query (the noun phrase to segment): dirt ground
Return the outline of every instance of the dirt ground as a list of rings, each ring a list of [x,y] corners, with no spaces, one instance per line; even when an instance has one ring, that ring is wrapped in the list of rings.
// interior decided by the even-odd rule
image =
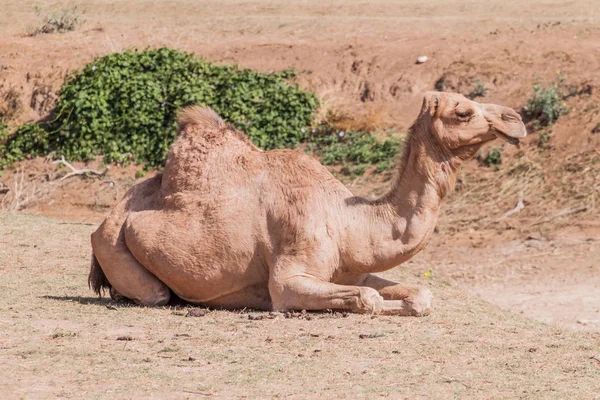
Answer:
[[[0,212],[0,270],[4,279],[0,296],[2,336],[0,340],[0,389],[14,397],[240,397],[312,397],[470,398],[600,398],[600,218],[595,206],[600,187],[600,135],[594,128],[600,124],[600,2],[589,0],[490,1],[259,1],[96,1],[79,4],[86,22],[73,33],[28,36],[24,33],[40,24],[33,5],[41,6],[42,13],[79,3],[71,2],[5,0],[0,17],[0,97],[13,90],[21,103],[10,124],[47,117],[64,77],[99,56],[129,48],[167,46],[192,52],[213,61],[269,71],[295,66],[300,86],[314,91],[323,99],[324,108],[344,112],[373,126],[406,131],[417,114],[424,92],[443,82],[446,89],[469,94],[478,78],[489,88],[484,101],[522,109],[537,78],[549,83],[562,71],[571,95],[565,101],[571,111],[548,130],[533,132],[518,149],[502,145],[503,162],[497,171],[472,162],[463,167],[456,191],[448,198],[432,242],[414,259],[389,275],[430,285],[437,298],[434,316],[422,319],[375,318],[357,316],[313,315],[311,320],[259,314],[264,320],[249,320],[247,314],[214,312],[200,318],[184,318],[185,310],[126,307],[95,299],[85,284],[89,252],[88,235],[133,183],[139,166],[113,167],[100,179],[72,178],[58,184],[55,178],[66,171],[44,159],[29,160],[1,175],[0,181],[14,190],[16,178],[24,177],[23,196],[33,198],[20,212],[55,218],[54,220]],[[383,176],[369,175],[346,182],[358,195],[377,196],[388,184]],[[521,196],[525,207],[519,214],[506,216]],[[421,54],[430,57],[424,65],[414,63]],[[379,336],[360,340],[359,334]],[[423,277],[431,269],[433,279]]]
[[[317,313],[288,315],[253,312],[210,311],[203,316],[188,318],[189,308],[145,308],[123,305],[95,297],[84,284],[89,264],[89,234],[95,226],[19,214],[4,213],[0,215],[0,270],[1,274],[0,311],[0,389],[4,398],[299,398],[404,398],[409,399],[454,398],[597,399],[600,392],[600,337],[599,333],[573,332],[512,314],[477,298],[439,278],[427,279],[422,274],[430,265],[422,259],[386,274],[391,278],[429,286],[436,297],[436,312],[425,318],[376,317],[335,313]]]

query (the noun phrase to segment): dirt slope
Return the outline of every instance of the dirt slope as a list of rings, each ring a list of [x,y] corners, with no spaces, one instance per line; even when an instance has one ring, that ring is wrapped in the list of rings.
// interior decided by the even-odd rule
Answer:
[[[95,227],[23,215],[0,213],[0,272],[3,278],[0,294],[0,350],[0,389],[4,398],[194,398],[203,397],[226,398],[375,398],[446,399],[455,398],[596,399],[600,390],[600,333],[577,333],[545,325],[515,315],[470,296],[438,279],[425,279],[418,272],[428,266],[419,262],[389,274],[407,281],[428,285],[437,297],[434,315],[419,319],[330,314],[297,315],[291,318],[260,313],[212,311],[202,317],[185,317],[187,309],[130,307],[95,298],[84,285],[88,268],[88,235]]]

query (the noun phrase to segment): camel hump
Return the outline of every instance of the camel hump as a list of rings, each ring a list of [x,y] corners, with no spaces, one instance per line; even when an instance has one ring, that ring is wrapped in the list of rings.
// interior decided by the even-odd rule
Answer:
[[[206,127],[222,128],[226,128],[227,124],[223,120],[212,108],[205,106],[192,105],[184,108],[179,112],[177,120],[180,131],[184,130],[188,125],[198,125]]]

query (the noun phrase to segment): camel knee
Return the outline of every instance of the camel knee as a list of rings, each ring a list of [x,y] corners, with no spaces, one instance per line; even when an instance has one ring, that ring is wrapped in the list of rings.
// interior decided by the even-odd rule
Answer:
[[[171,295],[169,288],[165,284],[160,283],[160,285],[155,285],[155,287],[145,293],[141,293],[134,297],[129,298],[134,301],[138,305],[151,307],[158,306],[164,306],[169,302]]]
[[[426,288],[422,287],[417,287],[413,293],[404,300],[407,307],[410,311],[411,315],[416,316],[426,316],[430,314],[432,309],[432,302],[433,296],[430,290]]]

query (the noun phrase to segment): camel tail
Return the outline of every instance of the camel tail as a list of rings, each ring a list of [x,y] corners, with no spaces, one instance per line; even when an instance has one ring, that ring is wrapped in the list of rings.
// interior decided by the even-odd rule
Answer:
[[[88,286],[96,293],[100,296],[102,296],[105,289],[110,289],[112,286],[106,277],[94,253],[92,251],[92,256],[90,272],[88,278]]]
[[[178,131],[180,132],[185,129],[187,125],[198,125],[217,128],[226,128],[227,124],[211,107],[193,105],[181,109],[177,117],[178,127]]]

